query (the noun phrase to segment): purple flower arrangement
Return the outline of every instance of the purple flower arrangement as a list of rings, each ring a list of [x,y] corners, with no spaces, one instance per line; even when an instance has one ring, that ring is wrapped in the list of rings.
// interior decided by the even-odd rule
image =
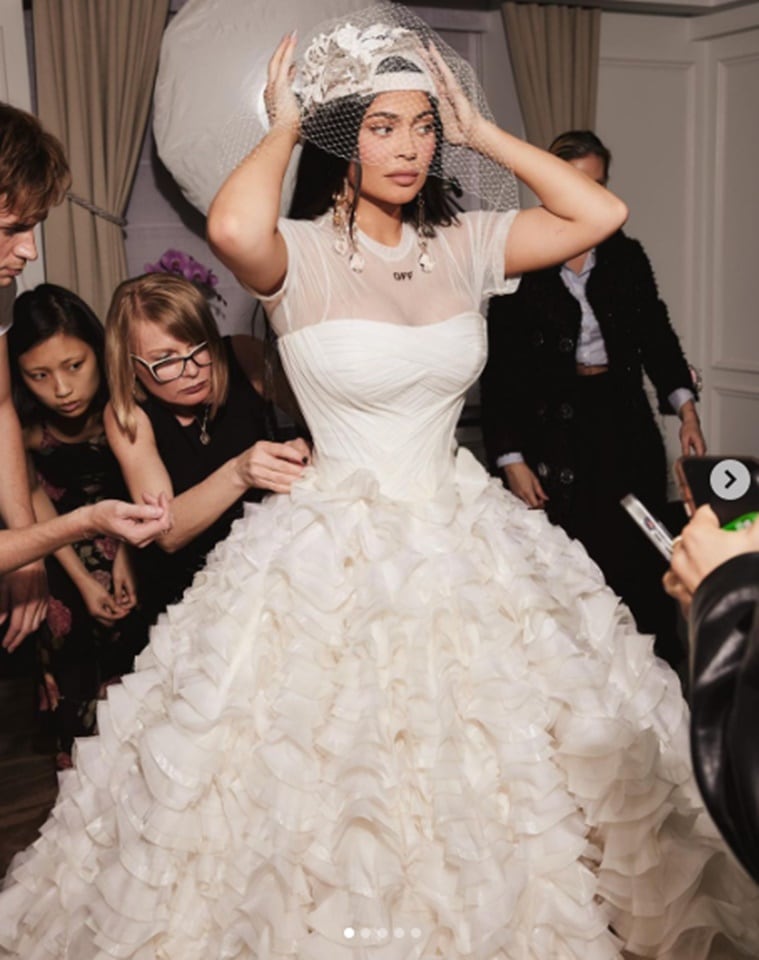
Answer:
[[[174,249],[169,249],[164,252],[156,263],[147,263],[144,267],[145,273],[170,273],[184,278],[199,287],[210,300],[217,299],[226,305],[226,301],[216,289],[218,278],[214,272],[186,252]]]

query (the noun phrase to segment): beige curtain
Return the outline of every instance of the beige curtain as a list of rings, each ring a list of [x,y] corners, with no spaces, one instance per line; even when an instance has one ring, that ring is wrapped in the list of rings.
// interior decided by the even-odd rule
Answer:
[[[170,0],[33,0],[38,112],[42,123],[62,140],[72,169],[71,194],[83,203],[67,200],[51,212],[45,227],[46,272],[49,280],[74,289],[103,318],[115,286],[127,275],[122,219],[133,180],[149,110],[161,39]]]
[[[593,129],[595,122],[600,30],[600,9],[529,3],[504,2],[502,9],[517,91],[528,141],[545,148],[557,134],[570,129]]]

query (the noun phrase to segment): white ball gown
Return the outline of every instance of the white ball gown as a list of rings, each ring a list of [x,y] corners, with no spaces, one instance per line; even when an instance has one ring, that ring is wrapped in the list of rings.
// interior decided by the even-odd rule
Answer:
[[[360,238],[366,269],[355,274],[333,249],[330,222],[282,224],[291,258],[284,293],[269,304],[281,354],[315,438],[315,465],[290,493],[249,507],[180,602],[161,617],[133,675],[111,689],[98,714],[100,736],[77,742],[75,769],[62,774],[59,799],[37,842],[17,857],[0,901],[1,955],[32,960],[434,960],[597,960],[641,956],[682,960],[759,956],[759,912],[755,888],[731,858],[701,807],[688,762],[687,714],[675,675],[656,658],[581,547],[490,479],[466,451],[454,452],[454,430],[466,390],[483,366],[487,343],[480,296],[508,288],[500,275],[510,215],[469,214],[429,242],[436,269],[419,272],[413,230],[392,250]]]

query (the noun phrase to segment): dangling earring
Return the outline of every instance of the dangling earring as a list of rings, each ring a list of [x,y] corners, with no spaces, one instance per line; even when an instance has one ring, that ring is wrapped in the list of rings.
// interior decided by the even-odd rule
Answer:
[[[347,179],[343,184],[341,191],[333,197],[333,208],[332,223],[336,234],[333,246],[335,251],[342,257],[350,252],[349,267],[356,273],[362,272],[364,265],[364,259],[357,246],[350,221],[350,210],[348,198],[348,186]]]
[[[333,195],[333,206],[332,223],[336,234],[333,246],[335,251],[341,256],[345,256],[350,248],[349,239],[349,224],[348,207],[346,185],[344,184],[340,192]]]
[[[429,274],[435,268],[435,261],[428,251],[428,239],[431,234],[425,220],[425,207],[423,195],[420,191],[417,195],[417,221],[416,226],[419,251],[418,263],[422,271]]]

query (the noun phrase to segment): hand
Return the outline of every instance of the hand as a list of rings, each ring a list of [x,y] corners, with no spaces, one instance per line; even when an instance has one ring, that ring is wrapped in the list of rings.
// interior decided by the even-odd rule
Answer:
[[[290,128],[298,132],[300,125],[300,111],[298,102],[292,89],[292,82],[295,72],[295,66],[293,62],[296,39],[295,30],[285,36],[275,50],[269,62],[267,72],[267,82],[264,92],[264,100],[270,125],[273,129],[276,126]]]
[[[125,543],[121,543],[114,558],[112,569],[113,597],[119,609],[128,612],[136,606],[137,601],[136,580],[131,561],[129,550]]]
[[[307,466],[311,461],[311,446],[306,440],[300,437],[295,438],[286,442],[285,446],[290,446],[297,454],[304,466]]]
[[[43,561],[36,561],[3,576],[0,582],[0,625],[11,615],[2,645],[8,652],[13,652],[25,638],[39,627],[47,612],[47,578]]]
[[[690,607],[692,600],[692,594],[686,588],[671,568],[664,573],[662,581],[665,592],[675,599],[679,604],[683,615],[687,620],[689,613]]]
[[[423,52],[423,56],[436,86],[438,97],[438,109],[443,127],[443,133],[446,140],[455,145],[470,145],[474,129],[481,116],[463,91],[455,76],[433,44]]]
[[[733,531],[721,530],[716,513],[708,506],[701,506],[674,543],[670,571],[677,580],[677,584],[665,575],[665,590],[676,597],[674,590],[692,595],[704,578],[722,563],[741,553],[759,551],[759,521],[745,529]]]
[[[301,438],[285,443],[278,443],[261,440],[238,456],[235,461],[236,472],[247,489],[251,487],[270,490],[276,493],[288,493],[294,481],[300,478],[309,459],[308,447]]]
[[[89,573],[77,583],[77,587],[89,613],[94,619],[105,626],[109,626],[129,613],[129,609],[121,609],[113,595]]]
[[[685,404],[681,413],[681,423],[679,434],[681,449],[684,456],[694,455],[703,456],[706,452],[706,444],[702,433],[699,419],[692,400]]]
[[[126,541],[138,547],[143,547],[171,528],[171,520],[168,499],[163,493],[157,498],[145,493],[143,497],[145,503],[140,505],[114,500],[102,500],[85,509],[91,511],[92,525],[95,530]]]
[[[503,469],[509,488],[513,494],[521,499],[532,508],[543,508],[549,498],[543,489],[538,478],[528,465],[522,461],[505,465]]]
[[[39,710],[42,712],[51,711],[55,711],[58,707],[62,698],[60,692],[58,685],[53,675],[49,672],[45,671],[42,676],[42,679],[39,690]]]

